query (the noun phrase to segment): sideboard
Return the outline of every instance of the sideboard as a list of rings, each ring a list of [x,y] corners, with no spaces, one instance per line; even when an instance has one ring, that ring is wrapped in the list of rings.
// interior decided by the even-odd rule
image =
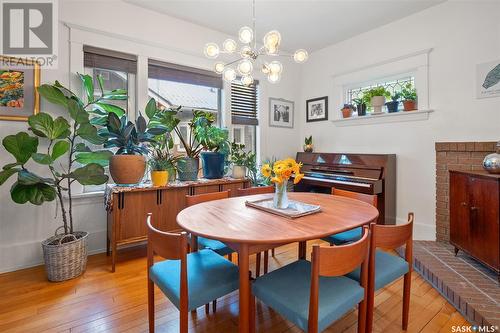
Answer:
[[[462,250],[489,267],[499,273],[500,250],[499,246],[500,242],[499,228],[500,218],[500,175],[489,174],[483,171],[450,171],[450,242],[455,248],[455,253]]]
[[[153,187],[147,184],[130,187],[122,187],[114,185],[107,185],[105,202],[107,213],[107,254],[112,256],[112,273],[115,269],[117,248],[121,246],[143,242],[147,240],[147,232],[146,219],[148,212],[153,214],[153,225],[161,231],[179,231],[180,227],[176,224],[176,217],[179,212],[186,207],[186,195],[192,195],[230,190],[231,196],[236,196],[237,189],[249,187],[249,181],[245,179],[224,178],[215,180],[201,179],[197,181],[181,182],[177,181],[163,187]]]

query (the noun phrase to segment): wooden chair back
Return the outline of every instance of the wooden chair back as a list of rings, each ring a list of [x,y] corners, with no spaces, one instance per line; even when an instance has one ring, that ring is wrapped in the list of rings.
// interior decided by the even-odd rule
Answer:
[[[195,195],[186,195],[186,202],[187,206],[190,206],[204,202],[212,201],[214,200],[225,199],[230,197],[230,190],[225,191],[217,192],[203,194]]]
[[[374,249],[378,247],[389,249],[395,249],[405,244],[412,243],[412,236],[414,217],[414,213],[410,212],[408,215],[408,223],[401,225],[379,225],[373,222],[371,225],[372,234],[371,245]]]
[[[173,260],[185,259],[188,252],[188,235],[186,232],[176,233],[169,233],[158,230],[152,226],[152,213],[149,213],[147,217],[147,225],[148,229],[147,233],[148,241],[147,245],[148,259],[148,267],[153,266],[153,258],[155,254],[160,256],[163,258]]]
[[[264,186],[260,187],[253,187],[242,189],[238,189],[237,192],[237,196],[243,196],[252,195],[265,194],[272,193],[275,191],[274,186]]]
[[[341,276],[350,272],[361,265],[360,280],[360,284],[364,289],[364,298],[359,307],[358,320],[358,332],[364,331],[366,314],[366,306],[368,275],[368,266],[369,232],[367,227],[363,227],[363,237],[358,241],[347,245],[335,246],[325,246],[313,245],[312,260],[310,298],[308,324],[308,332],[318,332],[319,294],[319,276]]]
[[[377,195],[372,195],[360,193],[332,188],[332,195],[337,195],[350,198],[359,200],[367,203],[373,205],[371,206],[377,207]]]

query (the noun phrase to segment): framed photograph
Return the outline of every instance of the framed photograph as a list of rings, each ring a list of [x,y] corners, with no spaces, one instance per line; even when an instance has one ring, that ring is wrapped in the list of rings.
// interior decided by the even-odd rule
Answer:
[[[269,126],[278,127],[293,128],[294,120],[294,102],[283,99],[273,98],[269,98]]]
[[[310,99],[306,101],[306,121],[309,122],[328,120],[328,96],[318,98]]]
[[[23,121],[27,121],[28,117],[39,112],[39,96],[36,89],[40,83],[40,68],[38,63],[24,60],[19,60],[19,66],[15,58],[0,56],[0,120]]]
[[[476,98],[480,99],[483,98],[496,97],[500,97],[500,58],[499,60],[486,63],[478,64],[476,67]]]

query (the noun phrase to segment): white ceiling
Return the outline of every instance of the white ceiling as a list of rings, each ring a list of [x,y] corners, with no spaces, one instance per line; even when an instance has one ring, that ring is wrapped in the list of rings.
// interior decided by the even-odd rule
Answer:
[[[307,0],[298,1],[280,0],[269,1],[263,0],[256,0],[256,17],[258,39],[261,40],[265,32],[275,29],[282,33],[282,48],[291,51],[300,48],[304,48],[311,52],[341,41],[412,14],[445,1],[443,0],[391,0],[387,1],[369,0],[325,0],[321,1]],[[123,0],[129,3],[153,10],[235,36],[242,25],[252,26],[252,8],[250,0],[217,1],[209,0]],[[383,40],[391,36],[382,36]]]

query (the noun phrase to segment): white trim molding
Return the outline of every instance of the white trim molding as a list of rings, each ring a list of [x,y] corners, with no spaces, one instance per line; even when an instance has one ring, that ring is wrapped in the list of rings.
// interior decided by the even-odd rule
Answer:
[[[388,123],[413,121],[428,120],[430,113],[434,112],[434,110],[427,109],[429,110],[402,111],[391,113],[386,113],[378,115],[374,115],[368,114],[365,116],[359,116],[347,118],[337,119],[331,121],[337,126],[349,126],[366,125]]]

